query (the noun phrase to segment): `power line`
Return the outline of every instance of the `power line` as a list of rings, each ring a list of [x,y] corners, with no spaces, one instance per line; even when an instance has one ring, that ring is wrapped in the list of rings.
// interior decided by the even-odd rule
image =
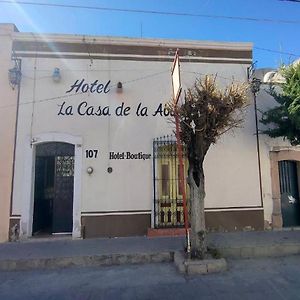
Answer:
[[[20,105],[25,105],[35,103],[41,103],[56,100],[68,98],[79,95],[83,95],[85,93],[81,92],[76,93],[48,98],[41,99],[34,101],[29,101],[21,103],[18,104]],[[123,85],[146,79],[152,77],[154,77],[161,74],[169,72],[169,70],[165,71],[163,71],[155,73],[141,77],[127,81],[123,82]],[[235,80],[234,77],[230,78],[228,77],[224,77],[217,74],[217,78],[219,78],[227,80],[232,82],[245,83],[244,81]],[[183,73],[188,73],[197,74],[201,76],[205,76],[208,74],[201,73],[201,72],[187,71],[182,70]],[[16,106],[15,104],[11,104],[11,105],[0,106],[0,110],[2,108],[7,108]],[[118,85],[116,84],[115,84],[110,87],[115,87]]]
[[[288,52],[284,52],[271,49],[259,47],[254,46],[253,48],[255,49],[269,52],[274,53],[287,55],[295,57],[300,57],[300,54],[296,54]]]
[[[243,81],[237,80],[235,79],[234,76],[231,78],[222,76],[218,74],[214,74],[216,75],[216,78],[220,78],[231,82],[234,83],[239,83],[243,84],[247,81]],[[181,70],[181,72],[185,73],[189,73],[199,75],[202,77],[204,77],[208,75],[209,74],[205,74],[200,72],[193,71],[189,71]]]
[[[83,92],[79,92],[77,93],[69,94],[65,95],[48,98],[41,99],[34,101],[30,101],[19,103],[20,106],[23,105],[31,104],[36,103],[34,104],[40,103],[63,99],[68,98],[79,95],[81,95],[86,94]],[[170,72],[170,70],[166,70],[168,71],[163,71],[155,73],[141,77],[127,81],[123,82],[123,85],[146,79],[152,77],[165,73]],[[217,78],[219,78],[227,80],[233,82],[241,83],[245,83],[245,81],[235,80],[233,76],[232,78],[222,76],[218,74],[217,73]],[[208,75],[200,72],[182,70],[183,73],[189,73],[199,75],[203,77]],[[16,104],[12,104],[10,105],[0,106],[0,110],[2,108],[7,108],[16,106]],[[115,84],[110,87],[115,87],[118,85],[116,84]]]
[[[300,0],[279,0],[283,2],[284,1],[289,2],[293,2],[300,3]]]
[[[51,3],[46,3],[23,1],[18,1],[0,0],[0,3],[12,4],[27,5],[37,6],[65,8],[80,9],[97,10],[118,12],[137,13],[147,14],[166,15],[172,16],[193,17],[208,18],[217,19],[234,20],[243,21],[260,22],[271,23],[294,24],[300,24],[300,20],[287,20],[281,19],[259,18],[234,16],[201,14],[182,12],[173,12],[153,10],[130,9],[120,8],[93,6],[74,5]]]
[[[69,98],[73,96],[82,95],[86,93],[82,92],[77,92],[79,93],[70,94],[59,96],[48,98],[41,99],[34,101],[30,101],[19,103],[19,105],[24,105],[36,103],[41,103],[56,100],[62,99]],[[171,71],[169,70],[165,71],[163,71],[147,75],[123,82],[123,86],[124,85],[142,80],[149,78],[154,77],[161,74],[166,73]],[[7,108],[16,106],[16,104],[10,104],[12,105],[8,105],[0,106],[0,110],[2,108]],[[117,87],[117,84],[115,84],[111,86],[111,88],[116,87]]]

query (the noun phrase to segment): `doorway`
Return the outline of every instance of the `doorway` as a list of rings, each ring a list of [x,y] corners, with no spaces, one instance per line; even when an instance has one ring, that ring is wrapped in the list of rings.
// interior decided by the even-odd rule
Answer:
[[[282,219],[283,223],[283,227],[293,227],[300,226],[300,214],[299,191],[299,185],[297,168],[297,161],[285,160],[283,161],[279,161],[279,175],[280,183],[281,205]]]
[[[61,142],[51,142],[36,145],[35,166],[34,203],[32,234],[36,236],[56,234],[71,234],[73,226],[73,205],[74,183],[74,145]]]

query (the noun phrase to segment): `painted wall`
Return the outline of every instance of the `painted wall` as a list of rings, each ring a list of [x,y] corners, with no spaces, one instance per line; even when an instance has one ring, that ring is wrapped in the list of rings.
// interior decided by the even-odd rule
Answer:
[[[1,92],[0,99],[0,118],[1,122],[0,131],[0,154],[1,152],[0,161],[0,242],[7,241],[8,239],[9,225],[10,207],[12,188],[13,164],[15,137],[16,114],[17,108],[17,87],[14,91],[9,84],[8,77],[8,70],[14,66],[13,62],[11,61],[12,39],[12,34],[16,29],[14,25],[10,24],[0,24],[0,41],[1,39],[0,48],[0,88]]]
[[[30,234],[30,214],[33,210],[34,158],[35,144],[47,140],[69,141],[74,144],[78,164],[75,171],[80,179],[76,181],[78,202],[77,221],[81,219],[79,215],[121,212],[140,212],[151,214],[153,207],[153,176],[152,143],[154,138],[173,133],[174,129],[168,118],[156,111],[171,98],[171,85],[170,70],[173,63],[159,59],[155,62],[145,55],[145,60],[141,62],[142,55],[137,55],[136,59],[118,59],[113,55],[109,58],[96,59],[39,57],[27,49],[28,57],[22,57],[22,80],[21,84],[12,212],[13,216],[22,215],[21,230],[26,235]],[[249,103],[243,128],[228,133],[210,148],[205,161],[206,187],[206,208],[211,211],[262,210],[260,197],[255,130],[255,117],[252,97],[249,94]],[[239,63],[219,62],[217,58],[212,62],[196,62],[192,60],[181,63],[181,73],[183,89],[190,87],[196,79],[206,74],[218,74],[217,81],[222,88],[228,85],[233,78],[239,82],[247,81],[247,63]],[[127,157],[127,152],[134,154],[140,153],[148,155],[148,159],[118,159],[112,155],[123,154]],[[52,76],[54,68],[60,68],[61,80],[54,83]],[[85,153],[90,150],[99,152],[97,158],[88,158]],[[264,196],[264,205],[270,207],[267,187]],[[264,180],[268,182],[267,163],[264,167]],[[71,86],[83,80],[82,84],[78,91]],[[117,82],[122,82],[123,87],[122,92],[117,90]],[[83,84],[91,84],[97,80],[91,91]],[[80,224],[75,224],[77,235],[80,235]],[[92,167],[94,171],[90,176],[87,172],[88,167]],[[64,41],[64,36],[56,38]],[[108,173],[109,166],[113,171]],[[268,219],[269,213],[264,217]]]
[[[259,140],[260,138],[261,168],[262,179],[263,185],[262,184],[263,196],[265,221],[272,222],[272,215],[274,207],[273,208],[272,192],[271,169],[270,152],[276,149],[285,149],[290,148],[294,150],[299,150],[299,147],[292,147],[288,141],[281,138],[271,138],[267,135],[261,134]],[[276,101],[270,96],[268,92],[269,88],[269,84],[262,84],[261,88],[257,96],[258,117],[261,118],[260,111],[266,111],[273,107],[277,105]],[[259,129],[262,130],[267,129],[267,127],[261,123],[259,123]],[[257,76],[262,78],[261,74],[258,72]]]
[[[81,197],[81,212],[126,211],[151,211],[153,203],[152,159],[110,159],[109,152],[120,153],[126,152],[152,154],[152,139],[174,132],[173,127],[165,116],[153,115],[161,103],[165,103],[171,98],[170,62],[141,62],[125,60],[104,60],[41,58],[23,58],[23,77],[21,90],[18,133],[16,163],[15,190],[13,204],[13,214],[21,214],[24,191],[30,184],[32,178],[24,177],[24,171],[28,168],[24,154],[24,149],[30,146],[30,142],[40,134],[52,132],[58,132],[81,137],[83,154]],[[205,161],[206,183],[206,208],[258,207],[261,203],[259,189],[254,115],[252,99],[251,104],[247,110],[246,120],[243,128],[227,134],[215,145],[210,150]],[[192,84],[202,74],[218,74],[218,83],[224,87],[234,78],[242,82],[246,80],[246,70],[249,65],[212,63],[192,63],[182,63],[182,80],[184,89]],[[76,81],[82,80],[86,83],[91,83],[97,80],[105,85],[110,80],[105,93],[90,92],[66,93]],[[109,106],[110,116],[82,115],[88,106],[105,108]],[[61,82],[53,82],[50,75],[57,66],[61,71]],[[122,105],[130,108],[128,115],[117,116],[115,110]],[[85,158],[86,150],[99,150],[98,158]],[[148,116],[137,116],[137,108],[141,102],[141,107],[146,107]],[[119,81],[123,83],[123,93],[117,93],[116,86]],[[89,176],[86,171],[88,167],[93,167],[95,172]],[[113,173],[107,173],[107,167],[112,167]],[[68,106],[68,112],[72,111],[73,115],[66,115]]]

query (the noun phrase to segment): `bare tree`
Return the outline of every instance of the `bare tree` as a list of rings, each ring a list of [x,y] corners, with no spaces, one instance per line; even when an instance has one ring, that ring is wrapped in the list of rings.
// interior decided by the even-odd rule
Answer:
[[[241,126],[244,118],[245,107],[247,103],[247,84],[232,84],[225,89],[218,89],[216,82],[216,77],[206,76],[204,79],[196,81],[193,87],[188,89],[185,94],[183,103],[177,107],[171,105],[171,109],[173,113],[177,113],[180,121],[181,135],[182,141],[186,144],[189,164],[188,179],[188,183],[190,187],[190,195],[191,215],[190,219],[191,225],[191,252],[192,258],[198,258],[202,259],[207,250],[206,237],[206,230],[204,213],[205,181],[203,166],[204,159],[210,146],[215,143],[221,135],[230,130]]]

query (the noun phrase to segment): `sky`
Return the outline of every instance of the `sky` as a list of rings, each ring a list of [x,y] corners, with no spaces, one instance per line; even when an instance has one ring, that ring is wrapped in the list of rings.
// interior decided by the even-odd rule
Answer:
[[[13,3],[4,3],[0,2],[0,23],[14,23],[21,32],[55,33],[89,35],[153,38],[189,40],[227,41],[242,42],[252,42],[254,47],[253,61],[257,61],[256,68],[266,67],[277,68],[283,63],[287,64],[300,57],[300,3],[280,0],[109,0],[55,0],[33,0],[29,2],[52,3],[70,5],[79,5],[118,9],[169,12],[202,15],[209,15],[214,17],[187,16],[150,13],[136,13],[119,11],[38,6]],[[272,20],[272,22],[256,21],[237,19],[224,19],[217,16],[264,19]],[[285,21],[294,21],[289,24]],[[272,51],[283,52],[278,53]]]

